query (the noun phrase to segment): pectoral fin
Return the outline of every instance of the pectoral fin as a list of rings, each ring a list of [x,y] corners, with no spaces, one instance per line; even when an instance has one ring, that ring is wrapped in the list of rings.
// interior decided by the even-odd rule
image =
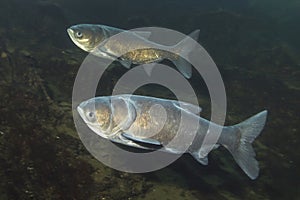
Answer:
[[[158,141],[154,139],[148,138],[138,138],[126,133],[122,133],[121,135],[126,138],[135,142],[139,143],[143,143],[153,145],[162,146],[162,144]]]

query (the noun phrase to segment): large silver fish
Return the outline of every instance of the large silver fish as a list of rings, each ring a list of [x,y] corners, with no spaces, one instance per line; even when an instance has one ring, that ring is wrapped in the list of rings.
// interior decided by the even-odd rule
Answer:
[[[196,160],[205,165],[209,164],[206,156],[202,158],[200,152],[202,143],[207,133],[210,122],[202,118],[198,115],[201,110],[198,106],[173,100],[162,99],[151,97],[132,95],[118,95],[116,96],[110,96],[98,97],[82,102],[77,108],[78,113],[90,129],[100,136],[111,141],[139,148],[148,149],[152,149],[156,146],[167,152],[174,153],[190,153]],[[251,144],[260,133],[265,125],[267,111],[263,111],[241,123],[233,126],[224,126],[216,145],[222,145],[228,149],[237,163],[242,169],[251,179],[255,179],[258,175],[259,169],[254,150]],[[198,123],[196,136],[185,152],[181,149],[180,145],[167,145],[176,135],[182,118],[189,119],[184,121],[183,127],[187,130],[195,125],[191,123]],[[212,124],[212,126],[220,126],[216,124]],[[183,133],[188,135],[189,131]]]
[[[163,61],[163,59],[167,59],[173,62],[178,69],[186,78],[190,78],[192,74],[192,69],[191,64],[184,60],[180,55],[188,56],[188,55],[193,49],[195,47],[186,41],[190,37],[197,41],[198,38],[199,30],[196,30],[187,37],[177,44],[173,46],[167,46],[155,43],[148,40],[151,33],[142,31],[128,31],[103,25],[85,24],[80,24],[69,27],[67,31],[71,39],[78,47],[99,57],[105,58],[113,60],[118,60],[125,68],[130,68],[132,64],[144,64]],[[119,37],[111,37],[121,33]],[[127,52],[133,46],[134,50]]]

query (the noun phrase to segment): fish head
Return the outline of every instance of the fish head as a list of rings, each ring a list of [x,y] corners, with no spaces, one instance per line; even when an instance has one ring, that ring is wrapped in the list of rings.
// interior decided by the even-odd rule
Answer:
[[[91,52],[103,42],[107,37],[105,32],[102,26],[90,24],[81,24],[77,25],[74,25],[67,29],[68,34],[73,42],[80,48],[85,51],[87,52]]]
[[[109,97],[101,97],[93,98],[89,100],[82,102],[77,108],[78,113],[89,128],[97,134],[104,138],[111,138],[116,134],[127,130],[131,126],[134,121],[136,117],[136,111],[134,106],[132,102],[127,98],[116,96],[111,96]]]
[[[111,105],[110,100],[108,97],[102,97],[98,98],[93,98],[89,100],[82,102],[77,108],[77,110],[80,116],[90,129],[96,133],[97,134],[104,138],[108,138],[109,135],[111,131],[112,125],[111,121],[112,121]]]

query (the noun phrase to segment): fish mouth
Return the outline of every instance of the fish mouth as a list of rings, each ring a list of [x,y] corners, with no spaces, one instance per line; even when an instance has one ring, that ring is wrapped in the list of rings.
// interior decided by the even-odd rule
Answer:
[[[79,105],[77,108],[77,111],[82,119],[85,121],[86,121],[85,118],[84,111]]]
[[[70,28],[68,28],[67,31],[70,36],[73,36],[74,34],[74,30]]]
[[[95,133],[103,138],[107,138],[106,139],[110,136],[106,134],[105,135],[106,131],[102,131],[100,125],[94,124],[91,123],[86,120],[85,116],[84,111],[80,106],[80,104],[77,108],[77,110],[79,114],[82,119],[86,124],[89,128],[91,130]]]

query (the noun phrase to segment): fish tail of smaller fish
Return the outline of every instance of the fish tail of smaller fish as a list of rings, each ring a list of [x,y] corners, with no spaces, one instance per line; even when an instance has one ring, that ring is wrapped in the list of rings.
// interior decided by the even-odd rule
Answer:
[[[231,153],[233,157],[237,163],[241,168],[252,180],[256,179],[259,173],[259,169],[258,162],[255,158],[256,155],[252,146],[252,144],[255,139],[261,132],[265,124],[267,115],[267,111],[265,110],[236,125],[229,127],[232,133],[229,134],[235,134],[236,137],[230,137],[232,141],[228,143],[231,145],[224,145]]]
[[[190,38],[191,38],[197,41],[198,39],[199,34],[199,30],[196,30],[194,31],[176,45],[173,47],[178,54],[181,55],[178,58],[174,59],[170,59],[180,72],[187,78],[191,78],[192,74],[192,65],[181,57],[188,57],[189,54],[194,50],[196,42],[191,43],[190,41],[189,43]]]

